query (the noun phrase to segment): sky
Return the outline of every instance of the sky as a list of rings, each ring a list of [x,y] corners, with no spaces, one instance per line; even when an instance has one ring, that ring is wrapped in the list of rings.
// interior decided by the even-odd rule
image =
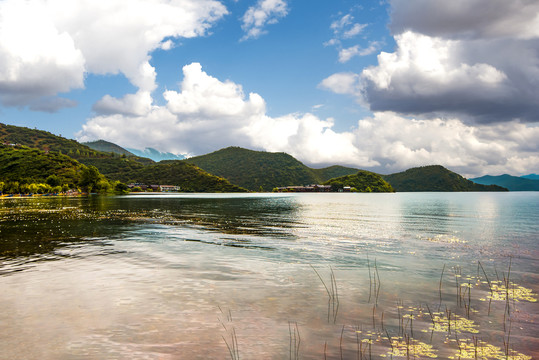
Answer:
[[[417,166],[440,164],[467,177],[504,174],[521,175],[539,172],[539,0],[220,0],[0,0],[0,123],[40,129],[80,141],[103,139],[124,147],[140,149],[151,147],[161,151],[196,156],[231,146],[289,154],[308,165],[316,168],[337,164],[389,174]]]

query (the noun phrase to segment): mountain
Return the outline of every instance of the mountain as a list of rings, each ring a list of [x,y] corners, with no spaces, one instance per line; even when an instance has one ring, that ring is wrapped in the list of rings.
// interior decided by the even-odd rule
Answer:
[[[512,191],[539,191],[539,180],[535,180],[527,178],[513,176],[506,174],[498,176],[492,176],[488,175],[481,177],[470,179],[472,181],[479,184],[490,185],[496,185],[504,187]]]
[[[409,192],[426,191],[434,192],[438,191],[442,192],[451,191],[508,191],[504,188],[496,185],[484,185],[478,184],[464,178],[460,175],[449,170],[439,165],[432,165],[430,166],[418,167],[409,169],[403,172],[381,176],[398,192]]]
[[[81,143],[91,148],[92,149],[103,152],[119,154],[120,155],[132,156],[136,156],[136,155],[121,147],[113,143],[103,140],[96,140],[98,141],[87,142]]]
[[[174,154],[169,152],[161,152],[155,149],[151,148],[145,148],[144,150],[140,150],[129,148],[128,150],[135,155],[141,157],[149,158],[156,162],[164,160],[181,160],[185,159],[185,156],[181,155]]]
[[[361,170],[356,173],[356,174],[344,176],[332,179],[324,183],[324,185],[332,185],[333,188],[342,189],[346,186],[349,186],[360,192],[394,192],[394,188],[378,174],[367,171]]]
[[[539,180],[539,175],[535,174],[528,174],[530,175],[521,176],[521,178],[524,178],[534,180]]]
[[[94,147],[99,146],[106,151],[91,148],[83,144],[44,131],[9,125],[0,124],[0,144],[6,143],[11,145],[3,145],[0,161],[0,175],[8,181],[37,182],[44,182],[48,175],[55,174],[71,184],[77,184],[80,180],[77,176],[79,170],[94,166],[99,172],[96,176],[106,175],[107,179],[157,184],[180,185],[185,191],[234,192],[247,190],[231,184],[226,180],[210,174],[195,166],[178,161],[156,164],[153,160],[123,153],[117,153],[121,148],[114,144],[102,141],[92,144]]]
[[[285,153],[275,153],[249,150],[238,147],[229,147],[205,155],[189,158],[184,161],[198,166],[208,172],[227,179],[232,183],[253,191],[270,191],[276,187],[312,184],[319,184],[333,177],[357,173],[357,169],[348,168],[340,166],[334,166],[322,169],[311,169],[293,157]]]

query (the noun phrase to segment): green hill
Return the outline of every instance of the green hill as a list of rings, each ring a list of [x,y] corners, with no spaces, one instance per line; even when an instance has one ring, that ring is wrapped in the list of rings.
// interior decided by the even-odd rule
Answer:
[[[497,185],[506,188],[511,191],[539,191],[539,180],[536,180],[522,177],[518,177],[505,174],[498,176],[493,176],[487,175],[482,177],[469,179],[475,183],[486,185]]]
[[[315,175],[312,170],[291,156],[285,153],[273,153],[249,150],[237,147],[229,147],[209,154],[195,157],[183,161],[194,164],[208,172],[227,179],[232,183],[250,190],[257,191],[261,188],[265,191],[270,191],[276,187],[318,183],[318,179]]]
[[[12,146],[0,145],[0,181],[6,182],[33,183],[45,183],[48,177],[55,174],[59,179],[60,184],[68,184],[75,185],[80,182],[80,171],[86,167],[73,159],[57,152],[49,152],[47,153],[37,149],[32,149],[22,145]]]
[[[319,184],[334,177],[356,173],[359,170],[340,166],[334,166],[322,169],[311,169],[290,155],[283,153],[275,153],[249,150],[237,147],[230,147],[207,154],[183,160],[196,165],[208,172],[227,179],[232,183],[253,191],[270,191],[276,187],[313,184]]]
[[[360,170],[356,174],[343,176],[326,181],[323,185],[332,185],[333,190],[343,189],[346,185],[352,187],[355,191],[364,192],[394,192],[394,188],[379,175],[368,171]]]
[[[195,192],[247,192],[247,190],[232,184],[228,180],[209,174],[196,166],[182,161],[175,160],[173,161],[164,161],[151,165],[146,166],[136,171],[124,174],[119,180],[131,183],[137,183],[171,185],[181,186],[182,191]]]
[[[125,149],[113,143],[103,140],[96,140],[98,141],[87,142],[81,143],[86,146],[87,146],[92,149],[95,150],[103,152],[119,154],[119,155],[132,156],[137,156]]]
[[[489,186],[477,184],[464,178],[460,175],[449,170],[439,165],[433,165],[429,166],[419,167],[409,169],[403,172],[381,176],[398,192],[416,192],[420,191],[441,192],[449,192],[453,191],[457,192],[474,191],[507,191],[507,189],[494,185]]]

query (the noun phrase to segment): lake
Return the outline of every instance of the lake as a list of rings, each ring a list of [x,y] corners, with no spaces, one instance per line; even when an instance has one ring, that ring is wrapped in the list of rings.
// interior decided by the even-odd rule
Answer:
[[[0,359],[9,359],[410,359],[436,358],[445,359],[539,359],[539,192],[510,193],[278,194],[142,194],[122,196],[7,198],[0,200]]]

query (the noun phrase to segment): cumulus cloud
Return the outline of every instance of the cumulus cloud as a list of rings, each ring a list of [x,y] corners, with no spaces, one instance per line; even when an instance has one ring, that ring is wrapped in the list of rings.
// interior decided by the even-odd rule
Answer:
[[[210,26],[228,11],[220,2],[213,0],[191,0],[179,1],[157,0],[134,0],[127,3],[121,0],[31,0],[25,1],[5,0],[0,3],[0,64],[0,101],[5,105],[25,106],[44,96],[49,97],[61,92],[84,87],[84,77],[86,73],[103,74],[123,74],[142,91],[152,91],[155,87],[155,71],[149,63],[150,53],[156,49],[169,49],[173,46],[171,38],[199,36],[205,34]],[[102,100],[110,103],[109,99]]]
[[[285,17],[288,13],[288,6],[286,1],[282,0],[259,0],[256,5],[249,8],[244,15],[242,19],[243,22],[242,27],[245,33],[241,40],[245,40],[253,38],[255,39],[266,33],[265,27],[270,24],[274,24],[278,22],[280,18]]]
[[[495,174],[509,173],[522,175],[539,166],[539,128],[533,127],[514,121],[502,124],[474,126],[468,125],[456,118],[411,119],[389,112],[377,113],[371,118],[360,120],[355,131],[356,145],[368,150],[373,159],[381,163],[377,170],[383,173],[390,173],[411,167],[432,164],[440,164],[468,177]]]
[[[272,151],[284,151],[307,161],[315,163],[333,162],[336,158],[349,164],[361,162],[363,166],[372,166],[376,164],[360,153],[352,143],[352,133],[337,133],[332,130],[333,123],[331,119],[322,120],[311,114],[290,114],[275,118],[269,117],[266,113],[266,104],[263,98],[256,93],[244,94],[242,86],[231,81],[222,81],[207,74],[197,62],[183,67],[183,77],[179,91],[168,90],[163,95],[167,104],[163,106],[152,106],[148,112],[139,115],[119,113],[97,116],[88,120],[78,135],[79,140],[105,139],[125,146],[138,148],[149,147],[178,153],[201,154],[216,150],[220,148],[233,145]]]
[[[391,21],[390,28],[395,35],[409,30],[431,36],[456,39],[461,38],[494,38],[507,37],[519,39],[539,38],[539,2],[532,0],[463,0],[443,1],[417,0],[391,0]]]
[[[425,117],[456,116],[470,123],[493,123],[517,120],[525,122],[538,122],[539,104],[539,28],[538,4],[534,1],[521,0],[513,2],[482,0],[447,2],[436,2],[421,0],[393,0],[391,29],[395,32],[396,49],[393,53],[381,52],[378,56],[378,64],[362,70],[354,79],[358,81],[348,91],[373,111],[392,111],[409,115],[421,115]],[[341,51],[341,61],[348,60],[360,50],[351,48]],[[323,81],[323,86],[331,77]]]
[[[286,152],[312,166],[340,164],[386,173],[401,171],[409,167],[430,164],[441,164],[468,177],[503,171],[521,175],[532,167],[539,167],[539,128],[533,128],[517,122],[510,122],[493,126],[470,126],[456,118],[427,120],[419,118],[409,118],[390,112],[377,112],[371,118],[360,119],[353,131],[335,132],[333,119],[322,119],[312,114],[289,114],[278,117],[267,116],[265,99],[255,93],[245,94],[241,85],[229,80],[222,81],[204,72],[200,64],[195,63],[183,66],[183,77],[178,90],[169,90],[162,94],[167,103],[162,106],[151,106],[148,111],[137,115],[120,113],[97,116],[88,120],[77,137],[82,141],[104,139],[124,146],[138,148],[151,147],[164,151],[200,155],[231,145],[276,152]]]
[[[336,73],[323,80],[319,85],[319,88],[329,90],[338,94],[350,94],[352,95],[359,94],[360,90],[360,75],[350,72],[345,73]]]

